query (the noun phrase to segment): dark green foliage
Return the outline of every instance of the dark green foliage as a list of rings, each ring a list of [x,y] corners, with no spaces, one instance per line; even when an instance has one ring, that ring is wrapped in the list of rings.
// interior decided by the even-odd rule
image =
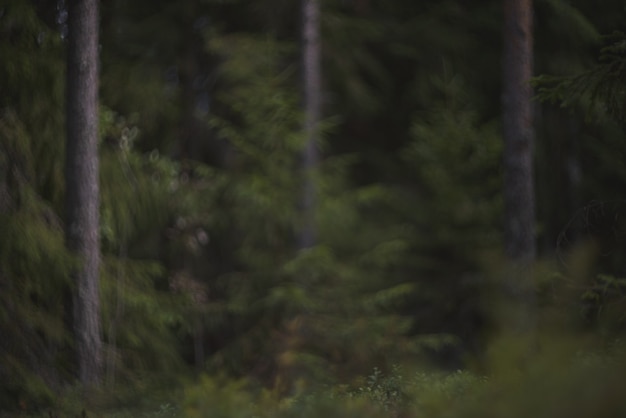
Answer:
[[[489,384],[477,391],[469,402],[461,402],[448,411],[434,416],[473,417],[525,417],[529,416],[544,417],[584,417],[589,415],[604,417],[621,416],[624,412],[624,403],[618,389],[623,383],[623,352],[619,349],[612,353],[608,352],[572,357],[564,356],[560,353],[561,357],[539,357],[527,371],[508,374],[492,379]]]
[[[219,377],[212,378],[204,377],[186,392],[184,416],[193,417],[215,416],[234,417],[242,416],[273,417],[350,417],[441,416],[445,406],[468,404],[486,386],[486,380],[467,373],[441,374],[412,373],[395,366],[388,375],[375,368],[370,375],[359,379],[352,385],[329,385],[312,392],[305,391],[288,398],[281,399],[274,393],[257,388],[245,381],[234,381]]]
[[[609,336],[623,333],[625,329],[624,315],[626,307],[624,297],[624,292],[626,289],[626,279],[613,277],[609,275],[599,274],[589,285],[587,289],[581,296],[581,300],[584,318],[593,323],[601,335]]]
[[[460,371],[448,374],[416,372],[396,367],[386,374],[377,369],[350,384],[331,384],[313,391],[303,391],[285,398],[246,380],[234,380],[221,376],[210,377],[204,376],[195,383],[187,386],[181,406],[167,402],[135,411],[122,409],[102,415],[108,417],[145,416],[194,417],[388,417],[440,417],[531,416],[550,417],[621,416],[625,409],[620,389],[624,379],[623,347],[618,343],[603,349],[590,349],[580,352],[582,340],[573,340],[564,344],[553,335],[543,340],[547,349],[543,353],[534,355],[528,367],[522,370],[508,359],[488,378]]]
[[[581,271],[569,272],[571,277],[584,277],[582,296],[583,316],[600,330],[611,335],[621,331],[619,315],[611,315],[611,311],[620,310],[622,303],[615,293],[620,293],[619,277],[623,274],[623,264],[617,255],[623,247],[624,227],[620,219],[623,208],[622,192],[612,188],[624,182],[623,160],[624,156],[623,142],[625,101],[623,95],[625,36],[620,31],[603,38],[603,46],[600,50],[598,62],[589,69],[576,73],[557,77],[544,75],[536,78],[535,83],[538,88],[538,98],[543,101],[555,103],[573,112],[581,109],[585,112],[589,126],[580,145],[579,166],[581,170],[594,169],[594,176],[585,177],[580,183],[577,193],[592,200],[577,209],[558,235],[557,252],[565,253],[572,248],[572,244],[576,242],[585,249],[585,259],[589,260]]]
[[[208,49],[222,60],[218,81],[224,88],[215,99],[219,113],[208,120],[218,140],[224,143],[229,155],[227,169],[216,170],[210,180],[214,188],[211,194],[205,196],[210,209],[203,219],[197,219],[206,229],[210,240],[206,253],[216,265],[193,273],[198,281],[206,286],[210,295],[204,306],[200,306],[200,320],[209,336],[215,340],[209,365],[242,374],[255,370],[267,374],[265,362],[272,363],[270,347],[274,344],[268,338],[283,312],[282,301],[271,301],[272,288],[289,283],[279,269],[290,256],[297,219],[295,204],[298,178],[295,173],[297,151],[301,140],[298,134],[299,120],[295,98],[286,88],[291,73],[282,63],[284,47],[272,40],[259,40],[243,35],[224,37],[209,35]]]
[[[401,157],[406,163],[411,182],[400,191],[394,206],[410,229],[407,238],[411,257],[403,259],[405,271],[417,285],[410,308],[415,316],[414,332],[425,335],[423,341],[427,349],[448,354],[449,366],[457,367],[459,358],[475,352],[482,342],[481,332],[487,331],[489,321],[485,297],[491,292],[487,273],[487,261],[492,262],[500,242],[499,225],[502,205],[500,196],[501,176],[499,161],[501,146],[494,123],[479,123],[466,96],[465,87],[459,75],[436,80],[441,97],[430,113],[416,116],[412,131],[413,139],[403,151]],[[439,338],[433,338],[434,334],[441,334]]]
[[[3,335],[0,351],[3,360],[0,368],[1,392],[7,396],[0,399],[0,404],[15,407],[20,398],[34,403],[50,401],[53,395],[49,388],[64,378],[70,369],[64,348],[69,344],[69,337],[64,320],[64,291],[69,285],[67,278],[73,263],[64,246],[63,232],[54,212],[34,194],[29,185],[21,184],[19,212],[3,213],[0,217],[0,262],[2,266],[0,270],[0,300],[0,331]]]
[[[16,1],[3,2],[0,23],[0,56],[9,57],[0,68],[0,89],[3,93],[0,98],[0,116],[2,120],[2,142],[8,141],[8,145],[13,148],[15,153],[6,155],[12,160],[21,164],[22,173],[37,191],[53,204],[55,210],[60,210],[62,189],[63,143],[63,62],[61,54],[61,41],[57,32],[47,26],[40,20],[30,2]]]
[[[538,77],[539,97],[571,105],[571,116],[538,102],[539,237],[546,262],[536,267],[540,330],[556,337],[542,338],[538,353],[527,349],[523,340],[493,334],[497,317],[501,206],[500,140],[498,136],[501,0],[431,2],[362,0],[325,2],[323,11],[324,111],[321,136],[322,162],[314,174],[319,193],[316,210],[318,245],[298,252],[295,242],[300,225],[302,126],[297,2],[283,0],[179,1],[102,2],[101,164],[102,316],[105,347],[105,386],[88,400],[74,383],[73,341],[67,322],[69,273],[75,262],[63,248],[63,43],[53,1],[5,1],[0,7],[0,335],[0,413],[44,413],[48,407],[59,416],[153,416],[363,417],[398,416],[576,416],[623,412],[617,391],[623,385],[620,347],[600,351],[586,340],[590,334],[606,344],[624,332],[623,193],[625,186],[622,95],[624,35],[606,38],[601,60],[590,70],[599,33],[615,27],[617,2],[546,0],[536,2],[536,69],[567,77]]]
[[[558,77],[548,76],[541,76],[536,79],[535,84],[539,87],[538,92],[539,99],[558,103],[563,106],[582,105],[588,107],[589,111],[595,110],[594,117],[598,115],[597,110],[604,111],[622,125],[626,122],[624,118],[625,103],[623,98],[624,82],[626,71],[626,62],[624,58],[626,51],[626,36],[620,32],[616,32],[605,38],[605,45],[600,52],[599,63],[591,69],[576,75],[570,75]],[[597,109],[598,104],[601,108]]]
[[[51,401],[53,394],[50,388],[66,377],[70,369],[66,349],[70,338],[64,322],[65,311],[64,298],[68,283],[67,276],[74,262],[65,250],[62,224],[57,212],[60,203],[62,155],[60,127],[63,115],[60,106],[62,61],[57,55],[59,51],[59,40],[37,17],[29,3],[15,1],[4,3],[0,23],[0,55],[11,58],[0,69],[0,143],[0,331],[2,338],[0,345],[0,409],[17,407],[22,403],[29,407]]]
[[[349,389],[347,393],[350,398],[365,399],[382,408],[387,416],[408,415],[413,411],[419,416],[435,416],[443,411],[444,407],[463,402],[472,398],[474,393],[479,392],[488,379],[466,372],[458,371],[450,373],[415,372],[394,365],[387,375],[377,368],[356,388]]]
[[[183,363],[179,349],[179,330],[191,331],[198,311],[193,301],[197,296],[178,281],[178,266],[168,266],[162,258],[165,248],[173,252],[182,251],[183,258],[188,250],[177,250],[176,244],[181,241],[197,247],[198,241],[190,241],[184,224],[188,222],[200,229],[195,217],[200,218],[206,214],[206,197],[202,197],[203,193],[210,194],[212,189],[208,184],[210,173],[199,164],[184,166],[154,151],[144,154],[137,152],[134,145],[139,133],[138,128],[127,123],[125,119],[106,109],[101,119],[104,142],[102,152],[102,215],[101,230],[105,254],[102,281],[103,324],[106,346],[105,359],[106,383],[112,386],[116,383],[137,383],[157,372],[167,377],[179,371]],[[174,217],[178,225],[168,225]],[[195,307],[191,310],[187,307],[190,303]]]
[[[407,321],[383,312],[410,291],[410,286],[392,280],[384,273],[392,271],[404,249],[396,227],[375,219],[384,209],[388,195],[382,188],[374,186],[352,191],[342,181],[347,171],[341,160],[331,160],[323,166],[317,176],[320,186],[321,201],[317,218],[320,237],[320,246],[295,254],[294,238],[299,224],[297,205],[301,176],[297,175],[298,157],[302,139],[300,132],[301,118],[297,110],[296,99],[287,87],[293,73],[282,63],[291,49],[271,40],[258,41],[244,36],[211,39],[208,46],[223,59],[220,81],[227,87],[217,100],[222,113],[210,121],[220,138],[227,142],[232,152],[230,171],[218,171],[213,205],[229,209],[218,213],[207,226],[214,245],[232,249],[229,271],[203,278],[213,296],[206,307],[205,322],[208,334],[220,333],[222,339],[210,362],[212,368],[229,369],[238,374],[254,374],[264,382],[284,389],[301,374],[307,380],[327,379],[335,370],[328,362],[344,363],[341,370],[352,371],[360,364],[390,353],[389,340],[374,335],[400,335],[407,330]],[[362,353],[345,351],[348,344],[364,348]]]

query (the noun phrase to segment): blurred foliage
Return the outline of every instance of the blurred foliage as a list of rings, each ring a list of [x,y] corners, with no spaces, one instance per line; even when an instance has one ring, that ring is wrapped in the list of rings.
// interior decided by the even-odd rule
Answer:
[[[493,282],[490,271],[497,264],[500,239],[499,225],[502,205],[500,192],[501,176],[499,160],[501,145],[494,121],[479,122],[461,74],[445,74],[431,80],[440,92],[430,111],[416,114],[412,132],[413,138],[401,152],[401,157],[410,175],[401,188],[397,188],[395,199],[390,207],[400,218],[406,229],[407,251],[411,256],[402,258],[403,267],[400,271],[417,287],[406,307],[414,319],[413,330],[425,352],[429,352],[446,367],[457,368],[463,362],[479,353],[487,335],[491,332],[490,303],[487,298],[491,296]]]
[[[349,191],[343,180],[348,162],[343,159],[329,159],[317,173],[321,195],[317,222],[320,233],[320,245],[298,253],[294,252],[294,238],[300,223],[297,202],[301,177],[293,174],[297,172],[299,150],[303,139],[300,133],[301,117],[289,83],[293,75],[285,57],[291,49],[270,39],[259,41],[248,36],[209,39],[209,48],[223,59],[220,83],[228,87],[216,99],[222,112],[209,121],[221,139],[228,143],[232,157],[229,169],[218,172],[222,186],[214,202],[229,209],[219,214],[208,228],[214,246],[232,249],[231,268],[223,273],[203,278],[215,296],[209,301],[206,322],[208,333],[221,335],[209,364],[211,370],[230,370],[238,375],[253,375],[265,383],[287,392],[301,374],[307,380],[324,380],[340,370],[354,372],[361,362],[391,353],[388,342],[398,340],[374,337],[373,328],[388,335],[400,335],[407,330],[407,321],[392,314],[384,315],[393,302],[411,290],[410,285],[389,281],[384,272],[393,268],[402,253],[402,243],[395,228],[386,223],[378,224],[376,217],[386,204],[386,191],[374,186]],[[364,348],[362,353],[346,350],[348,341]],[[364,224],[372,225],[367,230],[360,227]]]
[[[23,405],[40,405],[50,402],[54,396],[52,388],[65,378],[68,368],[64,349],[71,339],[64,322],[64,290],[69,285],[67,277],[74,261],[65,249],[62,223],[57,214],[62,190],[61,172],[63,149],[58,145],[63,119],[61,101],[63,65],[60,56],[60,42],[38,18],[30,4],[17,1],[3,3],[0,24],[0,55],[11,58],[0,69],[0,162],[0,333],[2,337],[0,344],[0,406],[13,409]]]
[[[302,126],[297,6],[284,0],[102,2],[101,163],[102,315],[106,382],[89,397],[74,383],[73,340],[67,316],[71,286],[68,275],[75,261],[65,251],[63,228],[63,12],[63,2],[7,0],[0,5],[0,57],[0,103],[0,415],[47,416],[176,417],[252,416],[263,417],[614,416],[624,413],[618,390],[623,383],[624,281],[623,198],[626,176],[623,167],[623,33],[607,37],[596,64],[599,35],[616,28],[617,2],[537,0],[537,68],[559,77],[537,77],[539,98],[570,106],[571,115],[538,101],[539,232],[543,260],[534,267],[538,306],[538,335],[534,339],[494,332],[501,316],[500,261],[501,183],[499,122],[500,0],[430,2],[361,0],[325,2],[322,16],[325,114],[319,145],[324,157],[314,175],[319,191],[316,210],[317,246],[297,251],[295,238],[302,222],[300,209]]]
[[[489,378],[468,372],[436,373],[415,372],[410,368],[394,366],[386,373],[377,368],[348,384],[327,384],[312,390],[301,390],[286,398],[245,379],[235,380],[222,375],[204,376],[185,385],[184,393],[172,398],[171,394],[141,402],[143,407],[106,409],[95,416],[112,417],[311,417],[400,417],[547,416],[551,417],[620,416],[625,411],[620,389],[624,379],[624,346],[618,341],[604,347],[589,345],[581,352],[581,340],[561,341],[554,335],[544,335],[541,342],[545,350],[536,351],[523,369],[503,352],[500,366]],[[81,407],[70,402],[52,413],[80,414]],[[86,416],[92,416],[91,410],[87,410]]]
[[[624,102],[623,98],[625,66],[626,36],[623,32],[615,32],[604,39],[605,46],[601,49],[598,63],[591,69],[575,75],[559,76],[541,76],[536,78],[535,83],[538,87],[538,99],[559,103],[563,107],[583,104],[589,107],[589,111],[604,111],[622,125],[624,124]],[[597,112],[593,116],[597,118]],[[600,110],[596,107],[600,105]]]
[[[271,393],[256,390],[243,382],[225,382],[221,379],[203,379],[188,392],[185,402],[188,406],[185,416],[272,416],[341,417],[345,416],[462,417],[485,416],[546,416],[555,417],[584,416],[621,416],[624,406],[619,390],[623,377],[623,350],[619,344],[584,354],[575,351],[576,343],[572,341],[565,346],[570,354],[560,350],[534,355],[526,368],[520,369],[512,362],[487,379],[467,372],[457,372],[449,374],[425,373],[410,373],[397,367],[386,374],[376,369],[359,383],[350,387],[340,385],[282,400],[272,399]],[[552,337],[547,337],[542,343],[559,343]]]
[[[508,373],[491,379],[489,384],[485,385],[483,389],[478,391],[470,402],[463,402],[450,410],[446,416],[471,417],[476,416],[538,416],[543,417],[590,416],[620,416],[624,410],[624,404],[616,390],[623,378],[623,351],[619,348],[612,351],[600,351],[593,355],[587,354],[568,356],[558,351],[534,358],[524,370],[520,370],[516,373],[512,370]]]

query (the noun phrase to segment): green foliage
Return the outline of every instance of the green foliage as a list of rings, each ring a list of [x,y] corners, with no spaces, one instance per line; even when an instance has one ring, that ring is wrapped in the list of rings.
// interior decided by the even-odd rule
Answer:
[[[229,381],[222,378],[213,378],[203,377],[199,383],[187,391],[185,403],[185,417],[280,417],[284,418],[297,417],[374,417],[386,414],[383,408],[373,401],[363,398],[348,395],[339,390],[323,390],[313,393],[302,393],[290,398],[280,399],[271,393],[263,390],[255,389],[244,381]]]
[[[334,40],[324,45],[325,63],[325,72],[330,75],[329,80],[333,85],[333,91],[337,92],[342,99],[346,101],[345,105],[358,111],[370,114],[380,111],[383,104],[382,98],[388,94],[391,84],[389,79],[390,75],[387,70],[372,52],[371,46],[377,44],[382,39],[387,37],[384,25],[380,22],[331,10],[339,5],[331,4],[322,19],[322,30]]]
[[[142,262],[135,260],[124,260],[108,259],[102,279],[103,325],[107,342],[106,364],[107,378],[114,384],[116,377],[124,381],[136,379],[157,369],[165,374],[169,372],[180,371],[180,358],[176,352],[177,344],[173,330],[182,320],[179,306],[184,303],[165,292],[156,290],[155,282],[162,276],[162,268],[156,262]]]
[[[592,115],[596,118],[604,111],[624,127],[624,118],[625,102],[623,98],[625,66],[626,62],[624,58],[626,51],[626,35],[620,32],[616,32],[605,38],[606,45],[600,51],[599,63],[590,69],[578,74],[557,77],[544,75],[536,78],[535,83],[538,88],[538,99],[560,104],[565,107],[583,104],[589,112],[595,111]]]
[[[471,398],[473,393],[478,392],[487,380],[467,372],[458,371],[449,374],[434,372],[412,371],[396,366],[392,367],[389,373],[384,373],[377,367],[358,387],[347,390],[347,395],[351,398],[364,398],[379,406],[389,416],[405,415],[412,416],[410,411],[416,412],[418,416],[435,416],[448,408],[453,404],[463,402]]]
[[[569,33],[563,35],[579,38],[576,40],[580,43],[598,41],[600,37],[598,30],[584,13],[574,5],[569,2],[561,0],[543,0],[546,6],[551,9],[553,20],[558,20],[558,26],[554,29],[563,31],[565,27]]]
[[[160,373],[158,380],[153,377],[134,382],[132,385],[120,384],[92,389],[88,395],[79,385],[68,386],[63,389],[51,404],[41,409],[39,413],[33,413],[26,416],[39,417],[79,417],[128,418],[171,418],[184,416],[182,409],[182,396],[181,381],[174,379],[167,379]]]
[[[167,159],[159,158],[158,153],[142,154],[136,151],[135,143],[140,134],[138,128],[130,124],[121,116],[106,108],[101,111],[100,124],[101,136],[105,139],[102,147],[100,168],[101,174],[101,232],[103,240],[104,251],[117,253],[137,242],[152,230],[164,226],[170,210],[169,200],[175,192],[174,188],[181,170],[178,164]]]
[[[610,338],[617,335],[622,335],[625,329],[626,300],[624,298],[624,290],[626,287],[626,279],[604,274],[599,274],[583,289],[585,289],[581,296],[581,314],[589,324],[593,324],[598,333],[606,338]]]
[[[414,333],[423,334],[422,345],[427,352],[457,352],[450,359],[452,368],[459,367],[458,360],[468,354],[483,342],[481,332],[488,330],[489,322],[484,301],[490,290],[491,284],[487,273],[494,254],[500,243],[499,220],[501,213],[501,174],[499,164],[501,149],[501,142],[494,123],[479,122],[461,76],[448,75],[434,80],[439,92],[439,98],[430,112],[415,114],[412,141],[402,150],[401,156],[408,178],[402,188],[398,188],[392,207],[407,231],[407,253],[413,256],[403,258],[403,272],[417,285],[408,308],[415,316]]]
[[[394,366],[391,373],[386,377],[379,368],[374,368],[373,372],[366,379],[365,385],[358,388],[350,392],[350,396],[358,398],[363,397],[379,405],[386,411],[391,411],[395,410],[405,402],[407,397],[406,393],[405,380],[401,374],[398,367]]]
[[[624,377],[624,347],[618,342],[604,349],[579,349],[581,341],[575,338],[563,347],[553,335],[541,340],[546,350],[529,355],[526,367],[522,368],[515,362],[507,361],[488,378],[461,371],[448,374],[417,372],[395,366],[387,374],[376,368],[370,374],[350,384],[330,384],[311,391],[299,391],[288,397],[281,397],[246,380],[235,380],[222,376],[203,376],[194,383],[186,385],[183,401],[163,401],[159,404],[145,404],[143,409],[101,410],[97,416],[112,417],[142,416],[147,417],[310,417],[437,417],[530,416],[549,417],[622,416],[624,406],[620,390]]]
[[[605,349],[577,349],[581,342],[575,339],[563,347],[553,335],[541,340],[546,350],[531,354],[526,367],[522,368],[514,362],[506,362],[487,378],[459,371],[450,374],[417,372],[395,366],[386,374],[375,368],[370,375],[361,378],[352,384],[331,384],[312,391],[299,391],[288,397],[281,397],[246,380],[235,380],[222,376],[204,376],[185,388],[184,399],[181,403],[161,402],[157,407],[146,405],[142,410],[119,409],[115,411],[102,410],[99,416],[112,417],[143,416],[200,417],[382,417],[388,416],[421,417],[535,416],[548,417],[620,416],[624,411],[620,389],[624,373],[623,348],[618,342]]]
[[[535,49],[535,72],[542,73],[565,75],[581,71],[593,63],[593,59],[588,52],[591,48],[596,48],[602,39],[598,26],[590,14],[581,9],[581,2],[574,2],[563,0],[540,0],[534,3],[535,12],[534,17],[534,32],[536,41],[541,43],[541,47]]]
[[[209,333],[232,333],[234,337],[219,348],[210,361],[210,368],[231,369],[237,374],[252,369],[259,379],[284,390],[302,375],[306,381],[328,380],[335,371],[328,360],[345,363],[343,370],[354,370],[366,362],[384,354],[392,340],[375,336],[376,331],[388,335],[400,335],[408,329],[407,321],[392,314],[381,314],[410,291],[410,285],[392,281],[386,272],[392,271],[404,251],[397,227],[375,219],[385,208],[388,193],[378,186],[351,191],[342,179],[346,177],[346,163],[339,159],[328,161],[316,176],[319,186],[319,210],[317,216],[320,244],[312,249],[294,253],[295,235],[300,223],[297,209],[301,177],[298,173],[300,147],[302,143],[300,114],[295,95],[290,91],[291,69],[283,65],[291,49],[270,39],[260,40],[239,36],[209,38],[209,48],[223,58],[220,76],[225,89],[218,98],[220,113],[209,120],[220,138],[228,143],[233,155],[229,172],[216,172],[218,187],[212,204],[229,210],[216,212],[207,226],[217,246],[234,246],[232,262],[236,269],[206,280],[214,296],[206,305],[205,322]],[[363,350],[359,354],[347,352],[348,343]]]
[[[103,140],[101,156],[101,232],[104,254],[101,275],[101,297],[103,328],[106,343],[105,358],[105,382],[112,387],[117,382],[126,383],[140,380],[158,370],[165,375],[180,370],[181,364],[175,330],[185,319],[181,311],[185,300],[170,293],[163,264],[157,259],[159,252],[158,231],[164,229],[168,220],[175,211],[182,212],[190,184],[179,184],[183,174],[180,165],[155,153],[143,154],[135,150],[135,143],[141,133],[123,117],[105,107],[101,113],[100,129]]]
[[[209,38],[209,49],[222,57],[223,63],[220,68],[220,81],[226,85],[217,98],[221,112],[210,118],[210,123],[221,140],[226,142],[232,155],[230,164],[234,172],[222,174],[228,179],[222,191],[224,203],[232,209],[224,214],[224,219],[215,220],[222,224],[236,220],[238,229],[245,231],[239,253],[244,258],[254,256],[252,263],[264,263],[284,254],[296,221],[296,209],[298,182],[296,172],[298,151],[303,139],[299,136],[300,118],[297,105],[297,97],[288,89],[291,70],[283,64],[288,47],[271,40],[256,40],[250,36],[236,36]],[[263,246],[268,247],[265,254],[248,254],[250,247],[263,251]]]
[[[599,353],[599,355],[571,357],[557,354],[558,357],[546,356],[535,356],[525,370],[513,369],[492,379],[475,393],[469,401],[457,404],[444,413],[436,416],[471,417],[525,417],[529,416],[544,417],[583,417],[591,415],[604,417],[619,416],[624,413],[624,404],[618,389],[623,381],[623,352],[618,351]]]
[[[102,4],[101,162],[102,314],[105,345],[105,385],[91,400],[71,384],[75,370],[67,314],[71,285],[68,274],[75,261],[65,252],[61,219],[63,188],[63,41],[58,32],[42,22],[60,18],[51,3],[9,0],[0,5],[0,56],[11,57],[0,64],[0,295],[0,411],[55,405],[60,416],[144,416],[372,417],[387,416],[540,416],[589,413],[593,400],[580,391],[584,381],[607,410],[621,412],[611,386],[620,387],[621,354],[600,352],[553,366],[548,360],[565,356],[557,341],[545,340],[543,349],[558,352],[554,357],[530,354],[523,340],[514,338],[500,345],[488,344],[494,293],[488,272],[497,269],[501,209],[500,140],[494,120],[499,111],[498,85],[500,16],[497,2],[346,1],[325,3],[322,16],[325,81],[323,96],[328,118],[322,126],[324,157],[314,175],[318,193],[316,207],[317,246],[298,251],[295,240],[300,226],[302,119],[300,108],[296,3],[278,0],[260,2],[187,0],[183,2],[107,2]],[[592,331],[608,342],[623,331],[623,278],[618,205],[599,205],[583,214],[588,226],[571,234],[598,244],[601,261],[540,279],[540,317],[558,330]],[[604,50],[600,65],[577,78],[540,80],[540,98],[593,106],[594,123],[580,129],[579,161],[584,177],[576,187],[587,199],[622,194],[624,141],[600,115],[605,112],[624,124],[622,92],[624,36],[616,33]],[[582,13],[592,2],[547,0],[536,3],[538,66],[560,73],[578,69],[592,58],[584,49],[594,44],[603,13]],[[182,401],[177,378],[190,374],[192,362],[205,376],[188,386]],[[475,364],[491,372],[488,380],[457,368]],[[428,372],[390,366],[405,362],[422,365]],[[433,373],[432,357],[453,374]],[[539,109],[547,125],[554,120]],[[540,137],[538,147],[552,139]]]
[[[197,386],[191,389],[186,393],[185,408],[185,416],[198,418],[205,417],[228,418],[249,417],[256,416],[256,399],[254,395],[246,386],[245,381],[231,381],[223,378],[211,379],[207,377],[203,377]]]
[[[15,396],[40,402],[49,400],[52,395],[48,385],[54,384],[67,370],[65,354],[62,349],[68,342],[69,337],[64,322],[64,290],[69,285],[67,278],[74,261],[65,249],[63,233],[60,222],[49,204],[36,195],[31,185],[22,179],[17,182],[20,186],[19,195],[5,196],[16,204],[13,208],[0,214],[0,283],[1,292],[0,329],[5,338],[0,346],[3,363],[0,374],[4,386],[2,392],[8,394],[8,398],[0,398],[0,403],[5,405],[15,402]],[[20,176],[19,168],[13,167],[13,173]]]
[[[60,50],[60,40],[39,19],[31,5],[27,2],[12,1],[3,3],[0,21],[0,54],[12,58],[0,67],[0,88],[3,92],[0,103],[0,333],[3,337],[0,346],[0,409],[30,408],[50,402],[54,395],[51,388],[65,377],[69,370],[66,350],[70,337],[65,324],[65,291],[69,284],[67,278],[74,261],[65,249],[62,224],[56,212],[60,203],[62,155],[62,147],[58,146],[62,115],[60,103],[62,87],[59,77],[62,73],[62,62],[56,55]]]
[[[260,40],[246,35],[221,36],[210,32],[207,36],[207,48],[221,58],[218,81],[223,88],[215,98],[216,113],[207,120],[217,138],[227,148],[229,156],[228,168],[214,170],[208,178],[212,187],[204,196],[205,213],[198,216],[198,205],[189,212],[193,224],[203,227],[210,238],[208,246],[199,252],[209,258],[216,265],[190,271],[193,278],[207,289],[210,297],[196,308],[196,316],[207,332],[220,339],[207,366],[242,374],[258,366],[258,356],[270,357],[272,341],[267,339],[284,311],[283,303],[275,297],[289,282],[279,270],[290,256],[297,219],[296,209],[298,178],[295,174],[300,136],[296,98],[288,88],[290,73],[283,63],[287,47],[271,39]]]
[[[450,247],[453,241],[459,245],[464,236],[473,241],[464,243],[473,248],[487,248],[497,242],[496,223],[501,204],[499,194],[501,179],[498,160],[501,152],[501,144],[494,123],[479,123],[466,97],[462,80],[457,75],[439,80],[442,98],[432,111],[416,119],[412,132],[414,139],[403,151],[403,157],[412,171],[418,198],[424,200],[414,217],[417,222],[427,220],[420,228],[427,228],[428,224],[440,229],[425,232],[432,249],[433,239],[444,247]],[[430,215],[445,217],[447,222],[433,222]],[[471,229],[474,233],[460,234]],[[474,179],[483,179],[479,183]]]
[[[63,147],[63,66],[61,40],[57,33],[42,22],[31,3],[11,0],[3,4],[0,22],[0,55],[12,58],[0,66],[0,88],[3,92],[0,102],[0,118],[2,126],[2,141],[8,141],[11,147],[19,147],[19,155],[7,154],[11,158],[19,156],[22,172],[42,196],[51,202],[55,210],[60,210],[62,193]]]
[[[270,392],[256,388],[244,381],[234,381],[219,377],[210,378],[206,376],[186,391],[185,402],[185,416],[192,417],[216,416],[233,417],[325,417],[438,416],[452,405],[467,403],[473,399],[472,394],[479,393],[485,385],[486,380],[467,373],[458,372],[448,375],[418,373],[403,375],[401,368],[394,366],[388,375],[375,368],[369,376],[361,378],[355,385],[336,384],[322,387],[312,392],[305,391],[286,398],[277,397]]]

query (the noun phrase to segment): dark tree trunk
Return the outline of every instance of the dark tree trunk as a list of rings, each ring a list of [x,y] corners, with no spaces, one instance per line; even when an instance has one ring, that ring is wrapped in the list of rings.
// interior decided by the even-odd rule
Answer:
[[[505,219],[504,238],[506,254],[513,260],[524,263],[531,263],[535,256],[535,246],[534,225],[535,219],[533,165],[533,143],[532,92],[530,84],[532,73],[533,40],[532,29],[532,0],[504,0],[503,98],[504,177]]]
[[[77,256],[79,263],[74,275],[75,285],[73,296],[73,320],[80,381],[87,386],[99,384],[101,377],[102,353],[99,292],[100,245],[99,240],[99,172],[98,137],[98,0],[68,0],[67,102],[66,187],[66,236],[68,248]]]
[[[535,201],[533,163],[533,139],[534,135],[532,111],[532,91],[530,83],[532,72],[533,51],[532,18],[532,0],[504,0],[503,92],[502,97],[504,153],[503,157],[504,183],[504,248],[511,265],[505,285],[506,299],[503,319],[505,328],[514,332],[529,335],[532,344],[535,326],[535,301],[532,278],[532,266],[536,252],[534,228],[535,218]]]
[[[321,112],[321,77],[319,16],[320,12],[319,0],[302,0],[303,26],[302,32],[303,36],[303,77],[305,122],[304,129],[306,141],[303,152],[303,163],[302,167],[305,175],[305,181],[303,191],[303,203],[302,201],[304,220],[303,227],[300,234],[300,248],[307,248],[315,245],[315,212],[316,190],[313,173],[319,162],[319,153],[317,144],[319,135],[319,123]]]

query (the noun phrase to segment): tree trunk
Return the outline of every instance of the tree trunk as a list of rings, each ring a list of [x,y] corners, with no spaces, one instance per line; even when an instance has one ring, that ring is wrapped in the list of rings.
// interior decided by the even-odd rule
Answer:
[[[100,248],[99,239],[99,177],[98,137],[98,0],[68,0],[67,98],[66,187],[66,238],[68,247],[78,258],[79,264],[74,274],[75,286],[73,296],[73,320],[80,381],[87,386],[98,385],[101,378],[102,350],[100,317],[99,284]]]
[[[511,263],[511,269],[507,278],[506,289],[509,299],[506,303],[513,316],[507,326],[517,332],[531,332],[534,328],[534,296],[531,269],[536,254],[534,229],[535,215],[535,206],[533,164],[533,142],[532,91],[530,83],[532,72],[533,43],[532,26],[532,0],[504,0],[503,96],[502,94],[504,152],[503,159],[504,181],[504,249]]]
[[[320,11],[319,0],[302,0],[303,26],[303,73],[305,121],[304,130],[306,139],[303,154],[303,169],[305,176],[303,192],[303,207],[304,223],[300,235],[300,248],[308,248],[315,244],[315,213],[316,190],[313,173],[319,162],[319,152],[317,146],[319,134],[319,123],[321,112],[321,76],[319,19]]]
[[[533,53],[532,38],[532,0],[504,0],[504,45],[503,68],[503,98],[504,176],[505,219],[504,237],[506,254],[513,260],[528,263],[532,262],[535,256],[533,162],[533,142],[532,93],[530,83],[532,72],[532,57]]]
[[[319,162],[319,152],[317,147],[321,109],[320,91],[321,86],[320,40],[319,21],[320,9],[319,0],[302,0],[301,6],[302,20],[302,76],[303,100],[302,104],[305,118],[303,128],[305,140],[302,152],[302,169],[304,181],[301,199],[302,225],[297,237],[297,243],[298,249],[306,249],[315,245],[316,241],[315,209],[316,197],[315,172]],[[307,319],[307,312],[300,312],[290,315],[285,322],[285,335],[281,338],[282,352],[278,358],[286,357],[299,349],[298,345],[308,340],[309,336],[305,330]],[[282,382],[285,386],[280,388],[292,394],[296,393],[298,384],[305,384],[309,380],[310,374],[305,364],[298,362],[282,366],[279,361],[279,376],[277,380]],[[296,276],[295,283],[301,290],[306,291],[307,287],[306,279]]]

